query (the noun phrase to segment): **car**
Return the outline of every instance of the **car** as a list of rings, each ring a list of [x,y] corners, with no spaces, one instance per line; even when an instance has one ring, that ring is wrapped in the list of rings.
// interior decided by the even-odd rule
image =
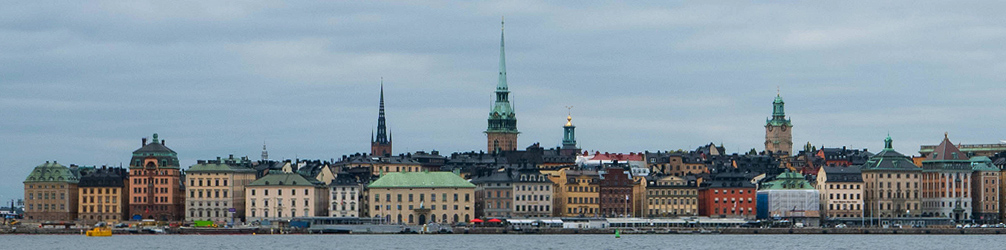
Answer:
[[[125,228],[129,227],[129,225],[125,223],[119,223],[115,225],[114,224],[114,228]]]
[[[848,226],[845,224],[839,224],[834,226],[836,227],[834,228],[845,228]]]

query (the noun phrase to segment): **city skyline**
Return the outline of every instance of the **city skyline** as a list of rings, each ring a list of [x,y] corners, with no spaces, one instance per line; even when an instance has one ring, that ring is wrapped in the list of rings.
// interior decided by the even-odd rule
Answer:
[[[510,96],[521,119],[519,149],[539,141],[546,148],[560,145],[567,108],[570,104],[579,146],[589,151],[627,152],[691,149],[710,143],[724,144],[729,152],[762,151],[764,119],[771,116],[771,103],[779,85],[793,124],[794,150],[809,141],[815,146],[867,148],[877,153],[889,131],[899,152],[917,154],[919,145],[937,144],[946,131],[954,143],[996,143],[1005,137],[993,127],[1004,120],[1001,79],[1003,64],[995,60],[1005,51],[993,42],[1006,35],[1002,25],[955,15],[952,10],[991,17],[993,7],[892,5],[890,13],[861,6],[795,5],[799,13],[777,12],[782,6],[756,4],[743,6],[706,4],[661,6],[612,5],[558,6],[536,3],[465,5],[446,10],[420,5],[313,6],[217,5],[210,3],[174,7],[129,3],[56,7],[14,6],[6,11],[0,29],[12,35],[0,47],[13,53],[2,59],[0,94],[5,118],[0,121],[2,167],[14,171],[2,187],[11,191],[33,167],[52,160],[67,164],[124,166],[142,138],[157,132],[179,155],[182,167],[229,154],[256,159],[265,140],[274,159],[329,159],[368,150],[368,132],[374,129],[380,78],[385,77],[387,121],[396,138],[395,154],[421,150],[445,153],[485,149],[485,116],[496,81],[499,15],[507,15]],[[34,10],[69,14],[64,16],[24,16]],[[3,201],[21,192],[1,191]],[[919,15],[893,15],[908,9]],[[419,10],[416,16],[401,15]],[[90,17],[95,12],[107,17]]]

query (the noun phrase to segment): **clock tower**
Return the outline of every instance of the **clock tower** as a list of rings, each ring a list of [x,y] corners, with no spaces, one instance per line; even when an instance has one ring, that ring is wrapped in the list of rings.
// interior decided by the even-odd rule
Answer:
[[[784,107],[784,101],[778,93],[773,103],[773,113],[771,118],[768,118],[765,126],[766,130],[765,151],[776,153],[782,152],[786,155],[792,154],[792,125],[790,120],[785,118]]]

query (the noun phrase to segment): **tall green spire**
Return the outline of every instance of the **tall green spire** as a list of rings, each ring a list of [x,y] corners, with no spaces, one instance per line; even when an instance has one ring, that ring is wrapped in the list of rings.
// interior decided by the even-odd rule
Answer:
[[[505,56],[505,50],[503,30],[503,23],[501,20],[501,34],[500,49],[499,72],[499,78],[495,93],[496,98],[489,116],[487,133],[488,132],[518,133],[516,126],[517,121],[513,107],[508,97],[509,93],[506,77]]]
[[[499,70],[499,78],[496,92],[508,92],[507,80],[506,75],[505,57],[504,40],[504,23],[501,17],[501,36],[500,47]]]
[[[767,126],[787,126],[792,127],[791,121],[785,118],[784,105],[785,104],[779,93],[777,93],[777,96],[773,102],[773,110],[772,117],[767,120]]]

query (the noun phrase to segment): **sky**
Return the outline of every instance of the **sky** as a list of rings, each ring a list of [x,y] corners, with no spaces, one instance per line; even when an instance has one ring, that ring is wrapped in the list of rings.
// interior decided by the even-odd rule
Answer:
[[[0,165],[0,201],[23,197],[23,180],[34,167],[50,160],[65,164],[117,166],[128,162],[131,152],[141,147],[141,138],[157,133],[178,154],[184,169],[198,160],[233,154],[258,160],[264,143],[273,159],[331,159],[369,150],[370,134],[376,128],[381,78],[384,82],[388,125],[396,153],[437,150],[444,153],[486,149],[486,122],[498,76],[500,21],[505,16],[507,77],[518,120],[520,148],[539,142],[544,147],[559,146],[569,105],[581,149],[622,153],[695,148],[708,143],[723,144],[730,153],[763,148],[765,119],[770,116],[777,91],[785,99],[787,116],[792,119],[795,149],[809,142],[816,146],[866,148],[877,153],[889,132],[897,151],[916,155],[920,144],[938,144],[946,131],[953,143],[997,143],[1005,138],[1006,106],[1004,76],[1006,69],[1006,20],[1001,16],[1006,2],[877,1],[806,2],[754,1],[565,1],[385,1],[79,1],[3,1],[0,16]]]

